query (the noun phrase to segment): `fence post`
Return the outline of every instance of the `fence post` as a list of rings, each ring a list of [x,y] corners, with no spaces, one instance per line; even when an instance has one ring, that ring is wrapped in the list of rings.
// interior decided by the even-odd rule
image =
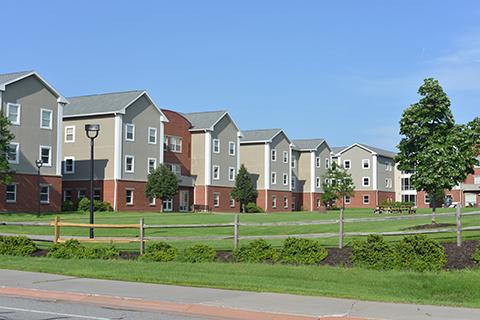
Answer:
[[[237,249],[239,244],[239,215],[237,214],[235,214],[234,223],[234,249]]]
[[[55,216],[54,223],[54,242],[55,244],[59,242],[58,241],[60,237],[60,225],[59,227],[60,218],[57,216]]]
[[[339,228],[339,248],[343,248],[344,242],[344,211],[343,206],[340,210]]]
[[[461,206],[459,203],[456,208],[456,228],[457,242],[457,246],[460,247],[461,247],[462,241],[461,228],[462,230],[461,221]]]
[[[141,217],[139,226],[140,234],[140,253],[141,255],[144,254],[145,249],[144,234],[144,218],[142,218]]]

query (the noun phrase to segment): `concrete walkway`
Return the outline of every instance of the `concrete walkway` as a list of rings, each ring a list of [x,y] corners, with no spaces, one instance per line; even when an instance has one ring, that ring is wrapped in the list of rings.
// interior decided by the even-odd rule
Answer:
[[[227,319],[375,319],[398,320],[480,320],[480,309],[459,308],[360,301],[355,300],[268,293],[261,293],[213,289],[138,283],[118,281],[89,279],[39,273],[4,270],[0,270],[0,296],[16,296],[35,299],[39,298],[97,304],[112,305],[169,312]]]

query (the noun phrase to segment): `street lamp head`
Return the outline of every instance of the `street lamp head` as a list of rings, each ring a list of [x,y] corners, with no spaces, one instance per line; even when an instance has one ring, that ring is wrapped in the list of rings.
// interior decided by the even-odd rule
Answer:
[[[36,159],[35,163],[37,167],[37,168],[41,168],[43,165],[43,160],[41,159],[37,160]]]
[[[86,134],[88,138],[93,139],[97,138],[98,135],[100,130],[100,125],[98,124],[86,124],[85,127]]]

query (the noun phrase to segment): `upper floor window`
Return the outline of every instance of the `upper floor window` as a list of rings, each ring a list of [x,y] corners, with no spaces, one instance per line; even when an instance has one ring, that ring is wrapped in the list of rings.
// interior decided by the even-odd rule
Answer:
[[[321,181],[320,177],[316,177],[316,188],[320,188],[321,186]]]
[[[181,153],[182,151],[182,139],[181,137],[171,136],[168,139],[169,150],[176,153]]]
[[[19,144],[13,142],[9,144],[7,155],[7,159],[10,164],[18,164],[19,162]]]
[[[134,156],[128,155],[126,155],[125,158],[125,172],[128,173],[134,173]]]
[[[272,172],[271,175],[271,184],[276,184],[276,179],[277,181],[276,176],[277,178],[276,172]]]
[[[234,156],[236,153],[236,143],[231,141],[229,143],[229,155]]]
[[[6,109],[6,113],[7,117],[11,124],[16,125],[20,125],[21,106],[20,104],[8,103],[7,104]]]
[[[480,184],[480,175],[476,176],[474,178],[474,184]]]
[[[351,169],[351,161],[349,160],[344,160],[343,163],[344,169]]]
[[[157,167],[157,159],[155,158],[148,158],[148,174],[149,174],[153,172],[154,172]]]
[[[292,189],[295,189],[296,187],[296,181],[295,177],[292,177],[291,181]]]
[[[386,165],[385,170],[388,171],[392,171],[392,164],[391,162],[387,162]]]
[[[157,144],[157,128],[148,127],[148,144]]]
[[[368,177],[363,177],[362,182],[362,186],[365,187],[369,187],[370,185],[370,178]]]
[[[363,159],[362,162],[362,168],[365,169],[369,169],[370,167],[370,159]]]
[[[213,179],[216,180],[220,180],[220,166],[216,165],[214,165],[213,168]]]
[[[169,168],[172,172],[178,176],[181,176],[181,166],[178,164],[166,164],[167,168]]]
[[[385,187],[388,188],[392,188],[392,179],[388,178],[386,178],[385,181]]]
[[[320,157],[316,157],[315,161],[316,163],[316,168],[320,168],[321,164],[321,159]]]
[[[40,123],[40,127],[43,129],[52,129],[53,115],[53,111],[48,109],[41,109]]]
[[[236,175],[236,169],[233,167],[229,167],[229,181],[235,181]]]
[[[288,153],[287,151],[283,151],[283,161],[284,163],[288,163]]]
[[[65,157],[64,162],[64,173],[67,174],[74,174],[75,172],[75,161],[74,157]]]
[[[329,169],[330,165],[330,161],[327,157],[325,160],[325,169]]]
[[[135,141],[135,125],[133,124],[126,124],[125,127],[126,127],[125,138],[126,141]]]
[[[297,162],[296,158],[292,158],[291,168],[292,166],[292,168],[296,168],[296,162]]]
[[[15,184],[11,184],[6,186],[6,202],[9,203],[16,203],[17,195],[17,185]]]
[[[288,174],[284,173],[283,176],[283,185],[288,185]]]
[[[75,142],[75,126],[66,126],[65,129],[65,142],[67,143],[71,143]]]
[[[40,153],[39,157],[42,161],[43,162],[43,166],[51,166],[52,164],[51,160],[52,158],[51,151],[52,151],[50,146],[40,146]]]
[[[271,161],[276,161],[277,157],[277,154],[276,149],[272,149],[271,152]]]
[[[220,140],[218,139],[213,139],[213,152],[218,154],[219,152],[220,154]]]

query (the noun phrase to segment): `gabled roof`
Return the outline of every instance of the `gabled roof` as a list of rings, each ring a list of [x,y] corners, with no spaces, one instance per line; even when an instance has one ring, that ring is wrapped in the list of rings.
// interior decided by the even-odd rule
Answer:
[[[240,130],[236,124],[233,119],[226,110],[217,110],[215,111],[196,112],[184,114],[188,121],[189,120],[192,125],[191,131],[213,131],[216,124],[227,115],[239,132]]]
[[[373,154],[374,154],[390,158],[395,158],[396,154],[394,152],[375,147],[373,147],[368,145],[357,143],[355,143],[350,146],[343,149],[337,152],[337,154],[340,154],[356,146],[361,148]]]
[[[57,98],[57,101],[61,103],[67,104],[68,102],[61,94],[35,71],[23,71],[19,72],[0,74],[0,91],[6,91],[6,86],[10,84],[18,81],[33,75],[39,79]]]
[[[144,95],[155,107],[158,111],[165,119],[168,123],[167,119],[149,96],[145,90],[134,90],[132,91],[119,92],[72,97],[69,97],[70,105],[64,108],[64,118],[113,114],[125,114],[125,110],[132,104]]]
[[[290,143],[289,139],[283,131],[283,129],[275,128],[271,129],[266,129],[250,130],[242,131],[243,135],[243,136],[240,141],[242,144],[255,143],[265,143],[272,142],[272,141],[275,137],[281,133],[283,133],[287,139],[288,142]]]
[[[302,151],[310,151],[317,150],[320,145],[327,142],[325,140],[320,138],[321,139],[303,139],[293,140],[292,142],[294,145],[293,149],[295,150]],[[328,148],[330,149],[330,148],[327,143]]]
[[[333,147],[332,146],[331,151],[333,154],[334,155],[338,154],[338,153],[348,147],[344,146],[342,147]]]

